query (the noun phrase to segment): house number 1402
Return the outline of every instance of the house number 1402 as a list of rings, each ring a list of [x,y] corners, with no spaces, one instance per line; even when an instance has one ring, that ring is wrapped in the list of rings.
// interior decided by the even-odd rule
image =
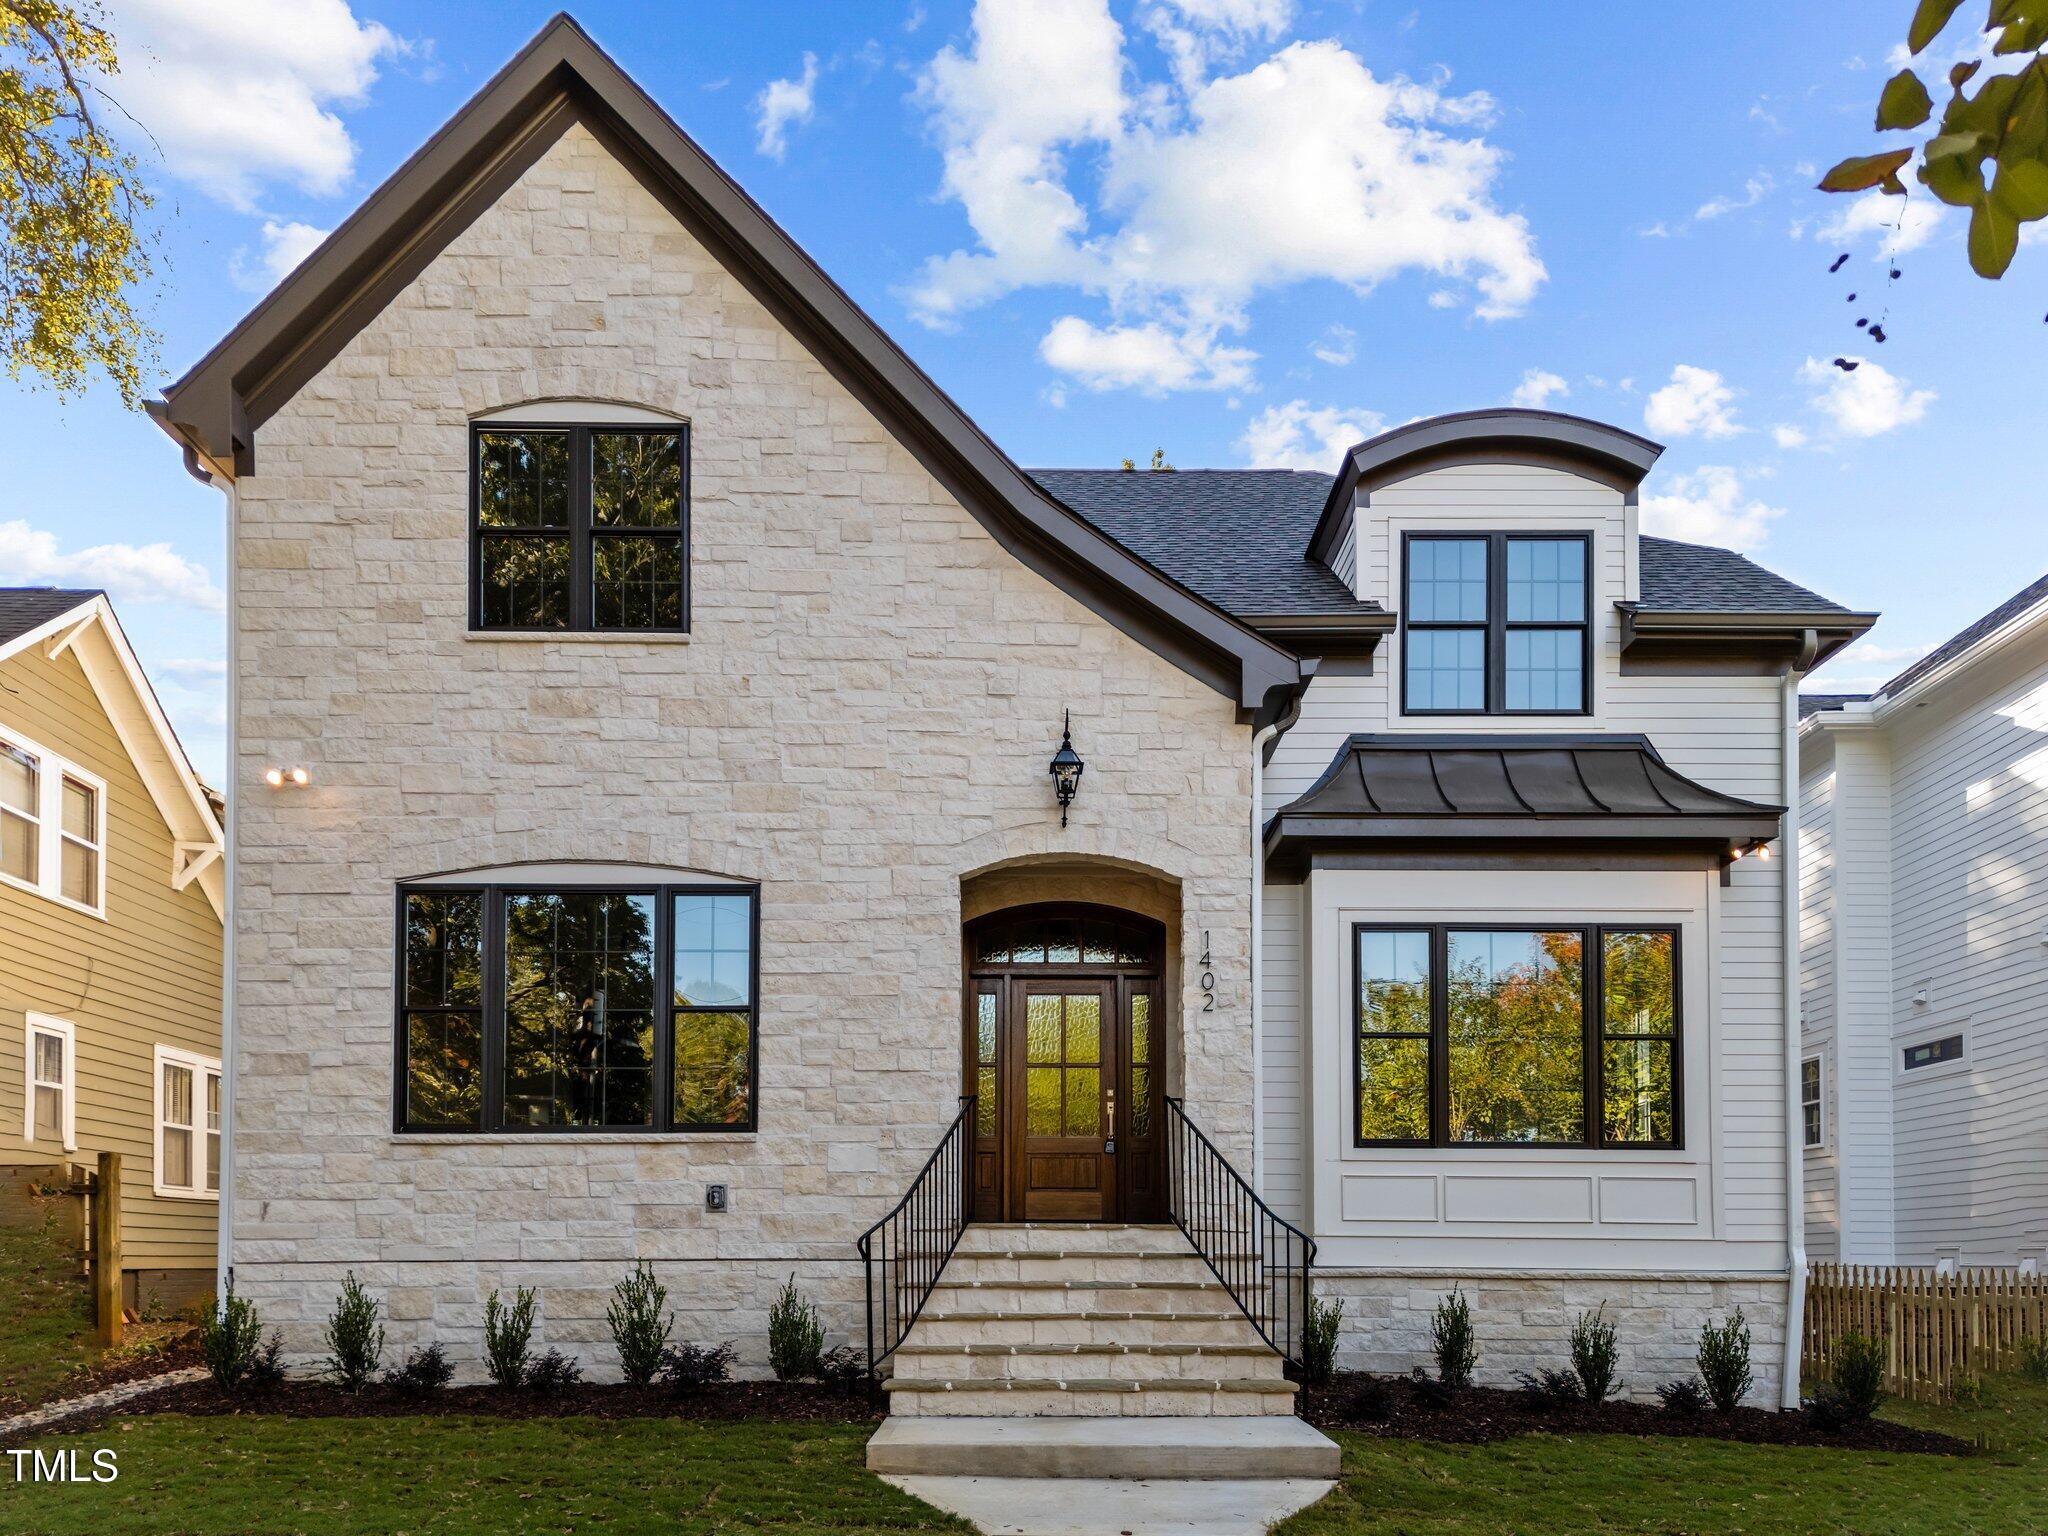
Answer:
[[[1199,983],[1203,996],[1202,1013],[1214,1012],[1215,1007],[1216,976],[1213,966],[1210,930],[1204,930],[1202,951],[1199,962],[1202,967]]]

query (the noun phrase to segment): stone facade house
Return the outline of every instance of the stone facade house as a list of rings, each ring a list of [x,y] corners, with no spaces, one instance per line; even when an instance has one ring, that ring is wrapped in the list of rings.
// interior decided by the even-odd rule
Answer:
[[[1309,1242],[1317,1290],[1347,1296],[1347,1362],[1408,1366],[1429,1304],[1454,1282],[1473,1294],[1489,1371],[1558,1352],[1571,1308],[1606,1300],[1640,1386],[1690,1352],[1700,1316],[1742,1305],[1758,1329],[1760,1389],[1773,1396],[1799,1242],[1785,888],[1784,834],[1794,678],[1871,622],[1728,553],[1641,536],[1634,490],[1659,450],[1625,431],[1550,413],[1499,411],[1427,421],[1361,445],[1329,473],[1024,471],[1011,462],[572,22],[557,20],[155,407],[192,470],[227,491],[231,515],[233,772],[230,1265],[302,1361],[347,1270],[388,1300],[395,1345],[436,1338],[473,1372],[487,1291],[536,1285],[544,1338],[608,1370],[607,1290],[639,1259],[669,1284],[681,1338],[734,1341],[759,1370],[769,1301],[788,1276],[821,1302],[832,1337],[884,1353],[898,1412],[1284,1413]],[[1096,1380],[1043,1361],[1063,1349],[1115,1357]]]

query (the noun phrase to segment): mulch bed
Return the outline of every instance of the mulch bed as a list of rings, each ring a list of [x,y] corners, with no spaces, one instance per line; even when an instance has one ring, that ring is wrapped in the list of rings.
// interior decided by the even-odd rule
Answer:
[[[809,1382],[734,1381],[685,1392],[668,1388],[582,1383],[555,1391],[507,1390],[492,1385],[457,1386],[419,1395],[403,1394],[378,1383],[356,1395],[322,1382],[288,1382],[273,1388],[223,1393],[210,1379],[171,1387],[120,1405],[112,1413],[182,1414],[196,1416],[270,1415],[295,1418],[473,1416],[525,1419],[577,1416],[610,1419],[666,1418],[695,1421],[872,1422],[885,1416],[886,1403],[870,1400],[863,1389],[848,1391]],[[66,1423],[68,1429],[99,1422],[110,1414]]]
[[[61,1399],[82,1396],[101,1389],[204,1363],[199,1329],[186,1328],[165,1337],[159,1347],[143,1352],[124,1352],[70,1374],[32,1401],[10,1394],[0,1393],[0,1417],[6,1417]]]
[[[1339,1372],[1327,1386],[1301,1389],[1300,1412],[1312,1425],[1383,1437],[1457,1443],[1488,1443],[1523,1434],[1671,1436],[1712,1438],[1746,1443],[1828,1447],[1859,1450],[1963,1455],[1975,1448],[1957,1438],[1880,1419],[1833,1430],[1823,1428],[1809,1413],[1740,1408],[1724,1414],[1709,1408],[1696,1415],[1673,1414],[1654,1403],[1612,1401],[1602,1404],[1560,1403],[1521,1391],[1474,1387],[1448,1393],[1432,1382]],[[1366,1388],[1375,1379],[1385,1385],[1384,1394]]]

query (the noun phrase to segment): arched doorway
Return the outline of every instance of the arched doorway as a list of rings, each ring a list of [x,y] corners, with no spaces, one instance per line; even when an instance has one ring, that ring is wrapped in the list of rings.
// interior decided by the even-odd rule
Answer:
[[[1160,1163],[1165,1023],[1160,990],[1166,937],[1161,923],[1120,909],[1073,903],[1048,903],[1000,910],[965,925],[964,1093],[976,1096],[971,1189],[973,1219],[1094,1222],[1162,1220]]]

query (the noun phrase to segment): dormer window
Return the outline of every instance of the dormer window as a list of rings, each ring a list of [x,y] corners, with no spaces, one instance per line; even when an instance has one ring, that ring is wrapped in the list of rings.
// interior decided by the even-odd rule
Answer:
[[[471,601],[472,629],[484,631],[684,632],[688,628],[688,525],[687,428],[683,425],[547,423],[482,422],[473,429]]]
[[[1412,534],[1406,537],[1403,553],[1402,709],[1405,714],[1576,715],[1590,713],[1590,540],[1585,534]]]

